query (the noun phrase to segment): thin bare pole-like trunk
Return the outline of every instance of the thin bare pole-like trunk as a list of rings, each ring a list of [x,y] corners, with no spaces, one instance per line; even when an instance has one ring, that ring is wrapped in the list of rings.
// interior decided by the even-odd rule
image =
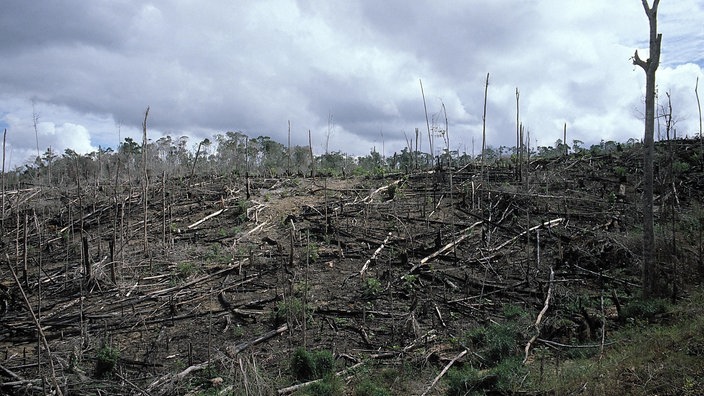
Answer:
[[[485,83],[484,102],[482,122],[482,146],[481,169],[481,178],[484,179],[485,162],[486,142],[486,119],[487,101],[488,93],[489,77],[489,73],[487,73],[486,81]]]
[[[525,151],[524,134],[524,126],[521,124],[519,127],[519,135],[520,139],[519,148],[518,162],[519,172],[519,182],[523,182],[524,168],[523,170],[524,164],[524,155]]]
[[[677,243],[677,204],[678,202],[676,184],[676,176],[674,170],[676,135],[674,127],[672,103],[670,93],[666,91],[667,101],[667,107],[663,106],[665,111],[664,117],[665,117],[666,136],[669,150],[668,173],[669,183],[672,187],[672,194],[670,198],[671,241],[671,258],[673,279],[671,279],[672,285],[672,292],[671,296],[674,303],[677,299],[678,289],[677,268],[678,264]]]
[[[1,201],[2,209],[2,218],[0,224],[0,232],[4,239],[4,232],[5,228],[4,225],[6,212],[5,209],[5,193],[6,189],[5,178],[5,171],[6,149],[6,143],[7,129],[4,129],[3,137],[2,158],[2,176],[1,174],[2,179],[1,184],[2,182],[2,203]]]
[[[419,166],[418,165],[419,145],[419,128],[415,128],[415,146],[414,157],[415,165],[414,163],[415,170],[418,170]]]
[[[697,102],[698,107],[699,121],[699,129],[700,151],[700,163],[703,168],[704,166],[704,137],[702,127],[702,113],[700,99],[698,93],[698,84],[699,78],[697,77],[695,85],[695,94]]]
[[[36,111],[35,106],[35,102],[33,99],[32,104],[32,115],[33,127],[35,134],[36,145],[37,159],[40,159],[39,138],[38,140],[38,127],[39,115]]]
[[[147,152],[147,120],[150,108],[149,105],[145,112],[144,120],[142,125],[143,133],[142,156],[143,164],[143,202],[144,216],[143,239],[143,251],[146,256],[148,252],[148,238],[147,234],[148,222],[148,187],[149,181],[147,167],[147,161],[148,157]]]
[[[287,161],[287,171],[288,175],[291,175],[291,146],[291,123],[289,119],[288,122],[288,140]]]
[[[312,143],[312,139],[311,132],[312,131],[308,130],[309,149],[311,161],[311,177],[315,179],[315,158],[313,154]]]
[[[426,123],[429,141],[431,159],[434,163],[433,142],[431,131],[429,124],[429,120],[427,110],[426,100],[425,98],[424,91],[421,78],[419,81],[423,100]]]
[[[657,32],[657,10],[660,0],[654,0],[651,8],[646,0],[642,0],[642,4],[649,21],[650,30],[649,51],[649,58],[643,61],[639,56],[637,49],[634,54],[633,64],[639,66],[645,71],[646,77],[645,112],[644,151],[644,157],[643,204],[643,266],[642,270],[643,292],[643,297],[647,298],[657,293],[656,286],[656,272],[654,230],[653,192],[654,176],[654,141],[656,72],[659,65],[662,35]]]
[[[519,114],[520,116],[519,107],[519,97],[520,95],[518,87],[516,87],[515,96],[516,94],[516,136],[515,159],[516,164],[515,176],[516,180],[520,182],[521,180],[521,169],[519,165],[520,164],[519,159],[519,153],[521,145],[520,136],[520,121]]]
[[[204,141],[206,140],[199,142],[195,156],[190,175],[189,179],[192,185],[195,171],[195,168],[198,160],[200,156],[203,143],[207,141]]]
[[[166,173],[165,169],[162,173],[162,243],[165,248],[167,245],[167,211],[166,188]]]

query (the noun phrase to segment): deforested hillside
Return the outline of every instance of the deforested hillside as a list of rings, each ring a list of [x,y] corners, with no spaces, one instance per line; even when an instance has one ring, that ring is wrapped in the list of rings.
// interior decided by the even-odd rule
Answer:
[[[694,319],[701,308],[702,247],[704,224],[702,163],[699,141],[680,140],[659,144],[655,194],[659,299],[641,300],[641,153],[638,144],[567,154],[538,155],[522,163],[500,156],[484,167],[474,161],[422,168],[410,162],[355,171],[305,167],[301,175],[223,170],[208,160],[177,173],[155,166],[74,158],[72,166],[34,169],[32,173],[9,181],[4,194],[0,310],[0,391],[9,394],[47,394],[59,388],[63,394],[228,394],[241,395],[298,394],[565,394],[587,389],[592,394],[682,394],[702,388],[702,322]],[[640,345],[637,334],[645,334],[663,344]]]

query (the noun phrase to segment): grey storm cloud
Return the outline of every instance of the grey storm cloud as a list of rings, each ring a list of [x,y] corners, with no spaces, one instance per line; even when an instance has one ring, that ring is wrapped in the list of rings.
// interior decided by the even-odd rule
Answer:
[[[487,131],[490,146],[515,144],[515,88],[520,88],[521,118],[540,144],[551,144],[561,136],[562,125],[567,122],[570,138],[594,144],[602,139],[624,140],[641,135],[643,73],[632,66],[630,58],[636,48],[647,55],[648,24],[639,1],[598,0],[587,2],[498,0],[494,1],[347,1],[285,0],[193,2],[188,0],[138,1],[82,1],[62,0],[47,2],[6,0],[0,18],[0,127],[6,127],[15,164],[36,154],[37,139],[42,152],[49,146],[60,152],[69,147],[82,153],[117,144],[126,137],[138,137],[145,108],[150,105],[149,129],[153,141],[164,135],[191,137],[193,145],[199,139],[232,130],[285,142],[289,120],[294,144],[306,144],[309,129],[318,151],[329,134],[330,149],[360,155],[383,145],[387,155],[403,148],[416,127],[426,133],[419,79],[423,82],[430,117],[438,122],[443,103],[447,112],[452,149],[466,150],[481,134],[484,79],[490,73]],[[702,73],[704,47],[703,6],[696,0],[660,4],[660,30],[663,34],[663,63],[658,74],[659,88],[672,94],[681,132],[694,136],[698,123],[693,84]],[[35,137],[33,111],[41,125]]]

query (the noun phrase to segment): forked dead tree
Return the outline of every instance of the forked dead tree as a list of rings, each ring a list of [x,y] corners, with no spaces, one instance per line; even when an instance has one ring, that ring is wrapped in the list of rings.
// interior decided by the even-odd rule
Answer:
[[[646,77],[645,112],[644,150],[643,209],[643,266],[642,270],[643,290],[643,296],[647,298],[653,295],[656,291],[655,266],[654,219],[653,211],[654,155],[655,98],[656,74],[659,63],[662,34],[657,33],[657,10],[660,0],[654,0],[651,8],[646,0],[642,0],[642,4],[649,21],[650,30],[649,51],[649,56],[648,60],[642,60],[636,50],[633,57],[633,64],[639,66],[645,71]]]

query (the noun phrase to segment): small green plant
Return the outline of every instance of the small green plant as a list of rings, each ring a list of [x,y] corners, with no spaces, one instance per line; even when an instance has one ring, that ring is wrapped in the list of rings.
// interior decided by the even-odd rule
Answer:
[[[319,250],[318,246],[314,243],[310,242],[307,246],[307,259],[308,259],[310,263],[315,263],[319,258]]]
[[[316,377],[323,377],[329,375],[333,375],[335,370],[335,359],[331,351],[325,350],[319,350],[313,352],[313,360],[314,358]]]
[[[278,302],[272,314],[272,319],[275,325],[286,323],[290,320],[293,321],[302,321],[305,314],[306,321],[310,319],[312,312],[310,305],[304,305],[300,298],[292,297]]]
[[[216,262],[224,262],[228,261],[225,253],[220,245],[216,244],[212,244],[203,254],[203,259],[207,262],[211,263]]]
[[[418,276],[416,275],[407,275],[403,277],[404,283],[403,282],[403,287],[408,290],[413,290],[414,286],[418,280]]]
[[[295,350],[291,359],[290,367],[292,375],[296,380],[303,381],[311,380],[315,378],[315,363],[312,354],[304,348],[300,347]]]
[[[612,204],[616,202],[617,197],[615,193],[613,191],[609,193],[608,198],[608,202]]]
[[[381,283],[377,278],[370,277],[365,280],[362,293],[364,297],[369,298],[377,296],[382,290]]]
[[[119,350],[107,345],[103,345],[97,352],[96,358],[95,373],[96,378],[104,378],[111,375],[119,359]]]
[[[395,196],[397,190],[397,186],[394,184],[393,184],[389,186],[387,190],[387,196],[388,200],[393,200]]]
[[[675,161],[672,165],[672,169],[674,173],[678,174],[686,172],[690,169],[690,165],[688,163],[679,161]]]
[[[239,325],[237,325],[232,327],[231,335],[235,338],[241,338],[244,334],[244,327]]]
[[[186,279],[197,272],[196,265],[191,262],[181,262],[176,265],[176,277],[181,280],[185,280]]]
[[[625,167],[621,166],[616,166],[615,168],[614,166],[614,171],[615,175],[619,177],[623,177],[626,176],[627,172],[627,170]]]

